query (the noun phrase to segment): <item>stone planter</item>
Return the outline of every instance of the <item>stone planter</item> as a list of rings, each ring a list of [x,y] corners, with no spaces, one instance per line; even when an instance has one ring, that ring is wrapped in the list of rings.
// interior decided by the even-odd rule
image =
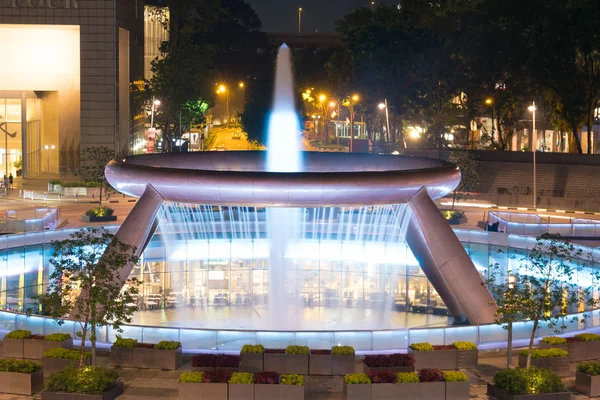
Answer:
[[[309,360],[309,375],[332,375],[332,354],[311,354]]]
[[[179,393],[179,400],[200,400],[204,399],[209,400],[228,400],[228,383],[181,383],[178,385]]]
[[[309,355],[285,354],[285,374],[295,374],[308,375],[309,371]]]
[[[349,384],[351,385],[344,384],[344,391],[346,394],[346,400],[372,400],[372,387],[371,389],[372,384]]]
[[[466,382],[446,382],[445,389],[445,400],[468,400],[470,397],[470,384],[467,380]]]
[[[277,384],[254,384],[254,400],[280,400],[280,392],[281,394],[280,387],[281,385]]]
[[[286,369],[285,359],[286,355],[284,354],[264,353],[264,371],[278,372],[281,374],[285,373]]]
[[[154,349],[154,368],[164,370],[177,370],[182,364],[182,348],[180,347],[175,350],[164,350]]]
[[[371,384],[371,398],[379,400],[396,400],[396,384],[392,383],[379,383],[377,384]]]
[[[412,366],[407,366],[385,367],[370,367],[365,364],[363,364],[363,369],[366,374],[370,371],[375,372],[386,371],[390,371],[395,373],[402,372],[414,372],[416,367]]]
[[[84,215],[82,216],[81,217],[81,221],[86,222],[112,222],[117,221],[117,216],[113,215],[114,216],[106,216],[102,217],[96,216],[90,216]]]
[[[254,395],[254,384],[228,384],[228,400],[254,400],[255,396]]]
[[[569,359],[571,362],[586,361],[600,358],[600,341],[581,342],[565,343],[566,344],[553,345],[540,341],[538,344],[538,349],[558,348],[569,352]]]
[[[127,348],[111,346],[111,357],[112,365],[118,367],[134,367],[132,359],[133,348]]]
[[[479,351],[477,350],[457,350],[457,356],[456,369],[475,369],[478,365],[478,355]]]
[[[24,339],[14,339],[5,337],[3,340],[3,353],[5,358],[20,358],[20,359],[24,358]]]
[[[192,367],[190,368],[192,372],[210,372],[215,370],[215,367]]]
[[[415,359],[415,368],[418,370],[426,368],[435,368],[443,370],[453,370],[457,369],[457,361],[458,353],[456,349],[446,350],[422,351],[415,351],[409,348],[408,353],[413,355]]]
[[[240,372],[250,372],[254,373],[256,372],[260,372],[264,370],[264,354],[254,354],[251,353],[247,354],[240,354],[241,361],[240,364]]]
[[[427,399],[428,400],[444,400],[446,393],[446,382],[421,382],[421,395],[423,400]]]
[[[332,355],[332,363],[331,367],[332,371],[332,375],[344,375],[355,372],[355,363],[356,359],[354,355]]]
[[[394,386],[396,386],[396,399],[401,400],[427,400],[421,396],[421,389],[422,385],[427,384],[418,382],[416,383],[398,383]]]
[[[42,358],[43,372],[43,376],[44,380],[48,379],[51,375],[69,366],[74,366],[79,364],[79,360],[68,359],[48,358]],[[91,365],[91,359],[84,359],[84,365]]]
[[[25,339],[23,342],[23,349],[24,357],[22,358],[41,360],[45,351],[54,348],[61,348],[72,349],[73,345],[73,340],[69,339],[62,342],[56,342],[46,341],[42,339]]]
[[[278,385],[280,390],[279,400],[303,400],[305,391],[304,386],[294,385]]]
[[[137,347],[132,349],[132,366],[136,368],[145,369],[150,369],[154,368],[154,354],[155,350],[152,348]]]
[[[42,372],[41,370],[31,374],[7,372],[0,372],[0,393],[31,396],[40,391],[44,388],[44,385]]]
[[[51,392],[44,390],[42,393],[42,400],[114,400],[123,393],[123,383],[118,382],[110,389],[109,389],[102,394],[97,395],[87,394],[72,393],[62,392]]]
[[[555,372],[562,377],[570,375],[569,357],[556,357],[554,358],[545,358],[531,359],[531,366],[538,368],[546,368],[551,369]],[[527,357],[523,355],[519,354],[518,366],[524,368],[525,366]]]
[[[600,376],[594,376],[583,373],[579,371],[576,371],[576,380],[575,385],[576,391],[580,392],[590,397],[595,397],[600,396]]]
[[[524,395],[516,394],[510,394],[499,388],[493,385],[488,383],[487,386],[487,394],[494,397],[497,400],[571,400],[571,394],[568,392],[564,392],[544,394],[528,394]]]

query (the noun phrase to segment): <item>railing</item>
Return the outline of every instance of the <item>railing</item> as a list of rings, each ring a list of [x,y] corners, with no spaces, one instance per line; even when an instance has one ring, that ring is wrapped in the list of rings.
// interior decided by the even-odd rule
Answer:
[[[22,233],[23,232],[34,232],[54,229],[57,226],[59,218],[59,213],[57,209],[51,208],[41,208],[43,209],[27,210],[22,210],[18,211],[10,210],[6,211],[6,218],[0,221],[0,232]]]
[[[535,236],[539,236],[545,233],[559,234],[563,236],[600,236],[600,221],[578,218],[572,218],[560,216],[540,216],[536,214],[501,212],[488,212],[488,224],[499,223],[498,227],[501,232],[512,234]]]

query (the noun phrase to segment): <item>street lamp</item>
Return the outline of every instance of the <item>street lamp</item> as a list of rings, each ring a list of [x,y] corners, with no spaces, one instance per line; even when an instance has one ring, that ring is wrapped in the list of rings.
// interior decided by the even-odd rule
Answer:
[[[153,98],[152,106],[151,111],[151,128],[153,128],[154,116],[155,112],[155,108],[159,106],[161,104],[160,100],[156,99]]]
[[[222,84],[218,86],[217,94],[224,93],[226,94],[226,121],[229,122],[229,92],[226,86]]]
[[[303,11],[302,7],[299,7],[298,10],[298,33],[301,33],[301,19],[302,11]]]
[[[492,115],[491,120],[491,135],[492,141],[494,138],[495,131],[494,128],[494,109],[493,104],[494,102],[492,98],[488,98],[485,100],[485,104],[489,106],[491,106]]]
[[[243,82],[239,82],[238,86],[243,89],[245,87],[245,83]]]
[[[332,99],[329,104],[330,107],[333,108],[337,107],[337,116],[339,122],[341,119],[340,103],[338,100],[334,99]],[[339,149],[339,136],[337,126],[338,126],[336,123],[336,135],[337,145]]]
[[[353,151],[354,123],[354,107],[353,103],[359,102],[360,98],[358,94],[353,94],[351,97],[343,101],[343,105],[347,107],[350,113],[350,146],[349,151],[351,152]]]
[[[388,108],[387,99],[384,99],[384,102],[378,105],[379,109],[384,110],[385,110],[386,122],[386,133],[388,144],[389,147],[390,139],[390,132],[389,115]]]
[[[54,150],[56,146],[52,145],[45,145],[42,147],[46,150],[47,158],[47,174],[48,186],[50,182],[49,170],[50,162],[49,160],[50,150]]]
[[[532,114],[532,136],[531,134],[532,141],[533,163],[533,208],[537,208],[537,198],[536,175],[536,146],[537,142],[536,123],[536,109],[535,102],[532,102],[532,105],[527,108]]]

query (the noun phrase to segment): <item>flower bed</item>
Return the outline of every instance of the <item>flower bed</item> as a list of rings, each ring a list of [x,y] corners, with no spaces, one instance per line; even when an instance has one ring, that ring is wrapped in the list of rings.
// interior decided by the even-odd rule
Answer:
[[[80,352],[77,350],[59,348],[55,348],[46,351],[42,359],[43,371],[44,379],[48,379],[53,374],[61,370],[70,366],[76,366],[79,364],[80,356]],[[91,365],[91,353],[87,352],[84,355],[84,365]]]
[[[150,344],[138,343],[136,339],[118,338],[113,344],[111,348],[111,358],[114,366],[153,369],[176,370],[182,365],[182,350],[180,342],[170,341],[162,341],[157,344]]]
[[[595,397],[600,396],[600,364],[596,362],[589,362],[577,366],[575,387],[577,391],[582,393],[590,397]]]
[[[263,345],[252,345],[248,344],[243,346],[240,355],[240,371],[247,372],[260,372],[264,370],[264,354],[265,350]]]
[[[42,400],[113,400],[123,393],[123,386],[118,380],[118,374],[116,371],[99,367],[87,367],[83,369],[69,367],[50,376],[47,383],[46,388],[42,393]]]
[[[366,372],[373,371],[380,371],[385,370],[395,372],[411,372],[415,370],[415,359],[412,355],[397,353],[398,354],[382,355],[368,355],[364,357],[363,362]]]
[[[6,334],[3,340],[4,357],[9,358],[23,358],[41,360],[45,351],[54,348],[64,348],[71,349],[73,345],[72,337],[68,334],[57,333],[44,336],[42,335],[32,335],[31,331],[27,330],[16,330]]]
[[[254,374],[250,373],[240,372],[234,372],[231,377],[228,383],[228,400],[254,400]]]
[[[600,335],[596,334],[585,333],[565,338],[552,336],[546,337],[539,341],[538,346],[539,349],[557,348],[569,352],[569,360],[572,362],[585,361],[600,358]]]
[[[571,400],[571,394],[564,391],[564,386],[560,378],[554,371],[547,369],[540,369],[533,367],[529,368],[512,368],[499,371],[494,374],[493,384],[487,384],[487,393],[499,400],[533,400],[537,399],[544,400],[550,398],[553,400]],[[547,397],[550,393],[554,397]]]
[[[355,354],[354,348],[350,346],[335,346],[330,350],[311,350],[309,361],[309,375],[345,375],[354,372]]]
[[[108,222],[117,220],[117,216],[113,215],[114,210],[108,207],[97,207],[87,210],[85,214],[81,218],[82,221],[89,222]]]
[[[464,341],[460,341],[447,345],[433,346],[427,342],[419,343],[414,343],[409,346],[408,352],[415,357],[415,369],[430,368],[437,368],[447,370],[475,368],[478,363],[478,351],[475,343]]]
[[[551,349],[533,349],[531,356],[531,366],[538,368],[550,368],[560,376],[567,376],[570,374],[569,365],[569,353],[563,350],[553,348]],[[524,368],[526,364],[527,354],[527,349],[520,352],[518,361],[519,367]]]
[[[0,359],[0,393],[14,394],[31,396],[43,389],[42,365],[36,362],[24,360]]]

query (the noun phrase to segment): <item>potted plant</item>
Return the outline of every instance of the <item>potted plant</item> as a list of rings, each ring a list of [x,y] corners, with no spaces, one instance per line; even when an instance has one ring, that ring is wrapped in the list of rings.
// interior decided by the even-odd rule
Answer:
[[[187,372],[181,373],[178,386],[179,392],[179,398],[182,400],[186,399],[190,400],[200,398],[220,400],[227,400],[228,396],[228,387],[227,383],[231,377],[231,373],[224,371],[210,371],[206,372]]]
[[[254,374],[245,372],[233,372],[230,379],[228,383],[228,400],[254,400]]]
[[[264,371],[275,371],[281,373],[286,373],[285,366],[285,349],[264,349]]]
[[[70,334],[56,333],[44,336],[42,335],[32,335],[23,341],[24,346],[23,350],[24,354],[24,358],[41,360],[46,350],[54,348],[60,348],[71,349],[73,345],[73,340]]]
[[[331,351],[332,355],[332,360],[331,365],[332,375],[344,375],[352,373],[355,371],[355,349],[351,346],[334,346]]]
[[[472,369],[477,367],[478,363],[478,349],[475,343],[467,341],[456,341],[451,344],[457,351],[456,369]]]
[[[241,362],[240,356],[236,355],[221,354],[216,356],[215,361],[215,370],[222,370],[232,372],[236,372],[239,370],[240,360]]]
[[[309,366],[309,375],[332,375],[332,350],[326,350],[310,349]],[[347,372],[350,373],[351,371]]]
[[[24,340],[28,339],[32,337],[31,331],[27,330],[15,330],[6,334],[3,339],[4,358],[24,358]]]
[[[492,396],[498,400],[546,400],[550,398],[553,400],[571,400],[571,393],[565,392],[561,379],[555,372],[549,369],[540,369],[533,367],[528,368],[509,368],[498,371],[494,374],[493,380],[493,384],[488,383],[487,388],[487,394]],[[552,393],[552,398],[547,395]]]
[[[445,390],[445,400],[468,400],[470,396],[470,386],[469,381],[467,376],[464,372],[456,371],[445,371],[443,372],[445,383],[446,381]]]
[[[371,388],[371,395],[372,399],[395,399],[396,395],[396,390],[397,374],[393,372],[388,370],[389,371],[369,371],[368,376],[372,383]]]
[[[560,349],[552,348],[550,349],[534,349],[531,354],[531,366],[538,368],[550,368],[560,376],[567,376],[570,374],[569,367],[569,353]],[[527,350],[523,350],[519,355],[519,367],[525,367],[527,358]]]
[[[371,381],[368,375],[364,373],[355,373],[353,374],[346,374],[344,377],[344,391],[346,394],[346,400],[371,400],[372,398]]]
[[[278,386],[280,375],[278,372],[263,371],[258,373],[254,374],[254,400],[272,400],[279,399],[280,391]]]
[[[126,338],[117,338],[111,347],[111,360],[113,366],[122,367],[134,367],[133,360],[133,348],[138,347],[138,342],[136,339]]]
[[[154,354],[155,352],[154,347],[156,345],[149,343],[139,343],[138,344],[136,340],[136,344],[131,350],[131,360],[133,367],[137,368],[141,368],[150,369],[155,368],[154,363]]]
[[[247,344],[242,347],[240,354],[240,371],[249,372],[258,372],[263,371],[264,367],[264,354],[265,350],[263,345],[253,345]]]
[[[82,221],[87,222],[108,222],[117,221],[117,216],[113,215],[114,210],[108,207],[102,206],[104,207],[97,207],[87,210],[85,214],[81,218]]]
[[[0,393],[23,395],[31,396],[43,389],[42,365],[36,362],[24,360],[0,359]]]
[[[538,346],[539,349],[557,348],[568,352],[570,361],[573,362],[583,361],[600,358],[600,335],[591,333],[585,333],[583,334],[578,334],[572,337],[565,338],[553,336],[545,337],[539,341]]]
[[[154,345],[154,369],[171,370],[175,370],[182,366],[182,350],[181,343],[176,341],[162,341]]]
[[[396,391],[396,398],[399,400],[422,400],[421,392],[421,388],[422,384],[420,382],[419,375],[415,372],[401,372],[396,374],[397,378]]]
[[[387,355],[382,354],[374,355],[368,355],[364,357],[363,362],[366,372],[386,370],[394,372],[412,372],[415,368],[415,358],[411,355],[398,353]]]
[[[285,353],[285,374],[300,374],[307,375],[309,371],[309,348],[306,346],[291,345],[286,348]]]
[[[198,354],[191,357],[191,367],[192,371],[197,372],[215,371],[216,356],[215,354]]]
[[[433,368],[425,368],[418,371],[418,373],[420,382],[428,384],[421,385],[421,395],[423,399],[432,400],[444,400],[446,392],[446,385],[444,381],[444,375],[441,370]]]
[[[280,376],[280,383],[279,387],[280,391],[279,399],[292,400],[303,400],[305,391],[304,384],[304,378],[302,375],[294,374],[285,374]]]
[[[577,391],[582,393],[590,397],[595,397],[600,396],[600,364],[596,362],[587,362],[589,363],[584,363],[577,366],[575,387]]]
[[[76,350],[60,348],[53,348],[46,351],[42,359],[43,371],[44,379],[48,379],[52,374],[70,366],[77,366],[80,359],[80,352]],[[84,365],[90,365],[91,359],[91,353],[85,351],[84,356]]]
[[[449,369],[457,369],[457,349],[451,345],[439,345],[433,346],[427,342],[421,343],[414,343],[409,346],[408,353],[415,357],[415,368],[418,369],[428,368]]]
[[[68,367],[51,375],[46,385],[46,389],[42,393],[42,400],[113,400],[123,393],[123,387],[122,383],[118,382],[118,372],[100,367],[91,366],[79,369],[72,367]]]

